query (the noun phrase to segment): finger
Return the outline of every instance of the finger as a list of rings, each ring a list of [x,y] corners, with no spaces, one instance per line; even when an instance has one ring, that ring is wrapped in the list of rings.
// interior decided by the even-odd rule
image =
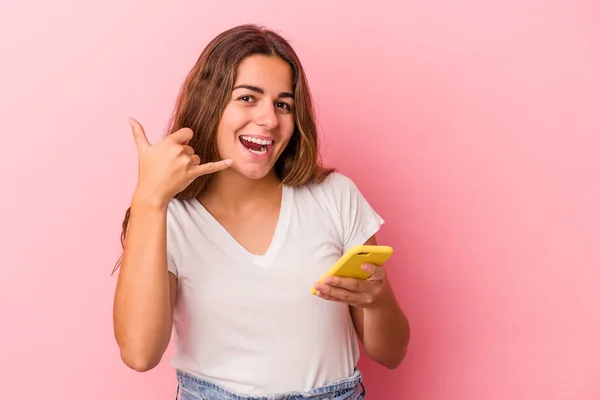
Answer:
[[[190,164],[196,166],[200,164],[200,160],[201,161],[199,156],[195,154],[193,154],[189,156],[190,158]]]
[[[138,121],[133,118],[128,118],[128,122],[132,128],[132,131],[136,145],[137,149],[140,151],[142,151],[152,146],[151,145],[148,140],[142,126]]]
[[[372,280],[382,280],[386,277],[386,272],[384,268],[373,264],[366,263],[362,265],[361,264],[361,269],[371,275],[369,279]]]
[[[345,289],[352,291],[357,292],[363,291],[363,286],[364,288],[365,281],[360,279],[340,277],[334,276],[330,276],[325,278],[324,283],[328,285],[333,287],[337,287]]]
[[[316,294],[317,296],[326,300],[338,302],[341,302],[341,300],[323,293],[319,291],[317,291]]]
[[[315,286],[318,292],[337,299],[346,303],[358,303],[361,297],[361,294],[345,289],[331,286],[319,283],[316,283]]]
[[[195,150],[190,146],[188,145],[184,145],[183,148],[182,153],[184,154],[191,155],[195,154]]]
[[[192,173],[197,176],[200,176],[220,171],[225,169],[231,166],[232,161],[228,159],[224,160],[202,164],[196,166],[192,169]]]
[[[187,145],[193,136],[193,131],[189,128],[183,128],[169,135],[168,137],[175,142],[180,144]]]

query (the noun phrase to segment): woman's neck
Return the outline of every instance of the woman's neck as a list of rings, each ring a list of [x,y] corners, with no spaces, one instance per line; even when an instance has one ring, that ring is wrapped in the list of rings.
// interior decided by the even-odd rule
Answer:
[[[270,202],[280,196],[281,184],[277,177],[273,171],[262,179],[248,179],[234,170],[227,169],[216,173],[211,178],[206,191],[200,195],[198,200],[206,207],[211,208],[217,205],[220,210],[242,211],[249,207],[253,208],[259,203]]]

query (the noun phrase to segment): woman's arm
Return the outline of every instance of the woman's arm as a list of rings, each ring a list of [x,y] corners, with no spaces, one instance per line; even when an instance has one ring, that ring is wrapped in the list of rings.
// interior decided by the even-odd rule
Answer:
[[[113,316],[115,337],[120,349],[121,357],[125,364],[135,370],[142,372],[154,368],[160,361],[169,343],[172,329],[172,318],[177,290],[177,278],[167,270],[166,221],[167,207],[149,199],[134,196],[131,208],[129,225],[114,300]]]
[[[121,356],[126,365],[138,371],[146,371],[155,367],[160,361],[169,343],[172,329],[173,312],[177,293],[177,278],[167,270],[167,217],[168,205],[175,195],[183,190],[198,177],[228,168],[232,164],[229,160],[200,164],[200,158],[188,144],[194,133],[188,128],[183,128],[171,134],[155,145],[151,145],[140,123],[132,118],[130,122],[138,153],[139,169],[138,183],[132,201],[122,263],[114,300],[114,324],[115,336],[121,352]]]
[[[343,302],[350,305],[350,311],[356,331],[369,357],[378,363],[390,369],[396,368],[402,361],[406,355],[410,334],[409,322],[400,307],[387,278],[383,267],[367,265],[372,276],[367,282],[349,278],[329,277],[329,284],[317,284],[318,295],[324,299]],[[375,234],[364,244],[369,245],[377,245]]]

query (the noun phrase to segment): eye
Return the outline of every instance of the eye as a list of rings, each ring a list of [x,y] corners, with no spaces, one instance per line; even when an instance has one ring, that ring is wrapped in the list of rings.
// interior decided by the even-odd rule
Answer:
[[[246,95],[238,97],[238,101],[247,102],[251,102],[255,100],[253,96],[249,95]]]
[[[274,105],[276,105],[276,107],[285,109],[285,110],[289,111],[291,110],[291,106],[287,103],[283,102],[278,102]]]

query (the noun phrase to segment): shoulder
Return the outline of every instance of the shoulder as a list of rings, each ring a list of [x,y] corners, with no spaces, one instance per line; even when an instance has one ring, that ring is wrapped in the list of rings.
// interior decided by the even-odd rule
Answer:
[[[175,198],[169,202],[167,207],[166,220],[166,234],[167,250],[169,270],[179,277],[179,275],[182,259],[189,250],[188,247],[190,232],[192,232],[194,220],[193,222],[194,205],[192,201],[188,200],[182,200]]]
[[[178,231],[184,231],[187,224],[188,225],[191,218],[191,215],[194,211],[194,206],[192,200],[182,200],[175,198],[169,202],[167,209],[167,226],[171,233],[174,233]]]
[[[323,179],[319,182],[315,182],[296,187],[294,187],[294,191],[298,197],[302,198],[307,196],[311,198],[315,198],[319,201],[320,200],[330,201],[335,203],[348,194],[352,192],[358,191],[357,187],[353,181],[348,176],[336,171],[332,171]]]
[[[310,184],[303,188],[298,188],[296,196],[297,200],[301,201],[305,200],[315,204],[331,213],[338,214],[345,211],[350,211],[357,204],[361,202],[363,198],[362,194],[355,183],[351,178],[340,172],[334,171],[329,174],[324,180],[318,183]]]
[[[317,208],[322,210],[329,214],[338,214],[341,206],[346,202],[348,198],[352,197],[352,193],[357,191],[356,186],[350,178],[340,172],[332,171],[323,179],[319,182],[310,183],[292,188],[294,195],[294,200],[297,206],[305,208]]]
[[[358,190],[358,189],[355,183],[352,179],[340,172],[334,171],[329,174],[323,181],[317,184],[313,184],[312,186],[319,189],[332,194],[338,193],[337,194],[350,191],[354,191]]]
[[[181,218],[182,214],[186,214],[186,204],[187,202],[174,198],[169,203],[167,207],[167,220],[168,222],[176,220]]]
[[[336,216],[341,239],[341,243],[345,253],[351,246],[363,244],[377,232],[384,222],[383,218],[378,214],[361,192],[353,179],[339,172],[335,172],[330,174],[319,186],[324,196],[323,203],[327,204],[331,214]]]
[[[193,212],[196,207],[194,203],[198,201],[194,199],[181,200],[183,199],[174,198],[168,203],[167,211],[168,215],[177,216],[188,214]]]
[[[355,182],[345,174],[336,171],[329,174],[325,180],[320,183],[319,187],[327,197],[337,204],[355,196],[360,196],[361,194]]]
[[[330,173],[324,181],[324,183],[331,185],[333,187],[355,187],[355,183],[351,178],[344,174],[337,171],[333,171],[335,172]]]

